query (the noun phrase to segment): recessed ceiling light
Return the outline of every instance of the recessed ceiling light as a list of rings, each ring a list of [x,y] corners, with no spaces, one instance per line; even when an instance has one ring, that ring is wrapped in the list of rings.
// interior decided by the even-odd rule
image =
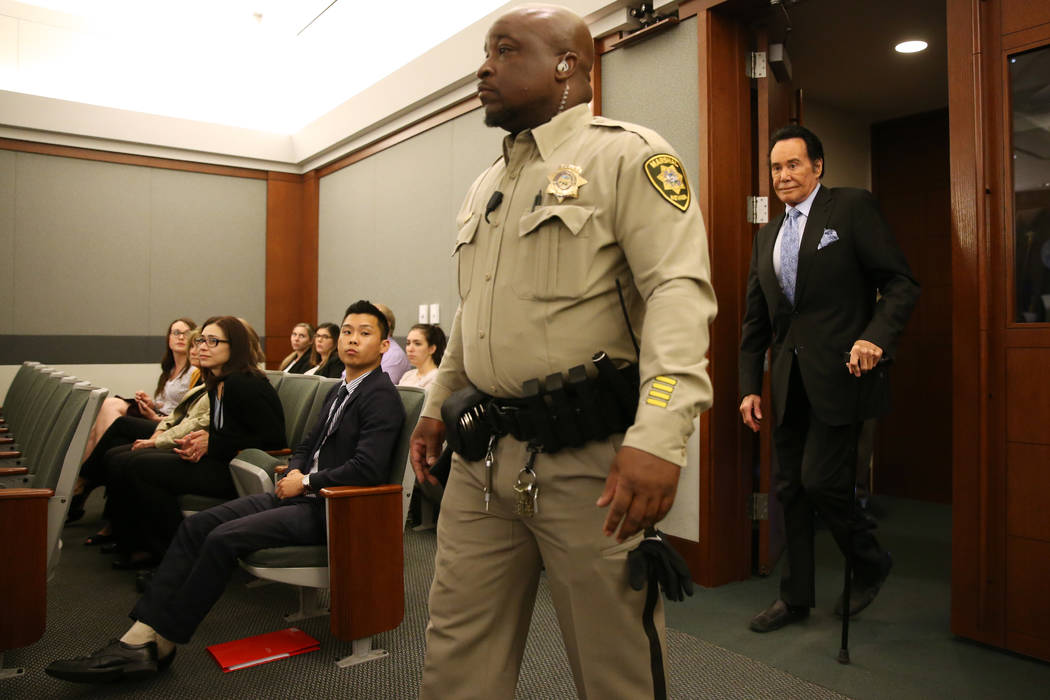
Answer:
[[[925,50],[928,46],[927,42],[920,40],[910,40],[899,43],[895,46],[895,50],[900,53],[916,53]]]

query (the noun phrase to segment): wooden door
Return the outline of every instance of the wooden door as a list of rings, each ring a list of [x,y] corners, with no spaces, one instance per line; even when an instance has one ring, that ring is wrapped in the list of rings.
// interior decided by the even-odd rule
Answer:
[[[768,215],[765,220],[772,220],[783,213],[784,208],[773,192],[768,157],[771,134],[788,123],[798,123],[801,108],[791,83],[778,81],[770,70],[765,70],[765,77],[754,78],[752,87],[755,109],[753,115],[753,192],[768,202]],[[752,465],[758,503],[765,505],[756,516],[754,570],[761,574],[769,574],[775,566],[785,547],[785,535],[782,509],[775,493],[776,456],[772,444],[773,415],[768,372],[763,383],[762,407],[766,418],[757,437],[758,445]],[[759,25],[753,32],[754,51],[768,56],[769,41],[766,29]],[[762,223],[757,221],[752,228],[752,242]]]

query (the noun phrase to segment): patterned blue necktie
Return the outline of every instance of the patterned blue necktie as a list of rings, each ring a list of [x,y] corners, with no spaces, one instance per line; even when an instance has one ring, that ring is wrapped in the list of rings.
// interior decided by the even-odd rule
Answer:
[[[794,306],[797,277],[798,256],[800,245],[800,233],[798,225],[798,219],[801,214],[800,210],[793,208],[788,208],[786,225],[782,236],[780,252],[780,272],[778,276],[782,289],[790,302]]]

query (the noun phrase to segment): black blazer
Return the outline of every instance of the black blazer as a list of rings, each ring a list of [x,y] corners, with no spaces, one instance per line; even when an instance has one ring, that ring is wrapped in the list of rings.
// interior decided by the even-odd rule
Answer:
[[[386,374],[377,368],[364,378],[352,394],[335,430],[322,447],[318,461],[318,470],[310,479],[312,490],[341,485],[372,486],[388,483],[393,452],[405,418],[403,404],[396,389]],[[321,440],[327,417],[341,384],[336,384],[328,393],[314,427],[295,449],[288,466],[307,474],[311,467],[311,459]]]
[[[316,376],[321,376],[329,378],[340,378],[345,368],[343,363],[340,358],[336,349],[333,350],[328,359],[315,373]]]
[[[857,339],[867,340],[882,348],[885,357],[892,358],[899,335],[919,296],[919,287],[873,196],[863,189],[820,187],[814,200],[801,238],[794,308],[788,301],[773,270],[773,249],[783,218],[783,214],[760,229],[755,237],[747,285],[739,367],[741,396],[761,393],[765,349],[772,348],[770,365],[773,406],[777,426],[783,421],[793,358],[797,358],[799,369],[812,408],[820,420],[832,426],[853,423],[885,413],[889,403],[887,366],[881,365],[858,380],[847,371],[845,357]],[[824,236],[838,239],[818,249]],[[876,291],[882,296],[876,304]]]
[[[308,349],[295,361],[282,371],[293,374],[302,374],[311,368],[311,353]]]
[[[282,449],[286,446],[285,427],[283,409],[276,391],[266,377],[260,374],[244,372],[229,375],[223,379],[222,414],[222,427],[217,427],[217,411],[216,390],[210,390],[211,416],[207,456],[223,463],[228,463],[238,451],[251,447],[267,450]]]

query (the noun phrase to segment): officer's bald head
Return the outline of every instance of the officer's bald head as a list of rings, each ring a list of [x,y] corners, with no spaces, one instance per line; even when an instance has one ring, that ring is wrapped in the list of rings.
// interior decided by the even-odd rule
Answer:
[[[580,70],[589,83],[590,74],[594,61],[594,42],[586,23],[583,19],[567,8],[558,5],[530,3],[518,7],[502,16],[501,20],[517,16],[532,26],[546,41],[551,50],[557,54],[572,52],[578,56]]]
[[[581,18],[566,8],[552,5],[528,4],[516,8],[497,19],[488,32],[485,44],[486,58],[477,72],[479,97],[484,106],[488,125],[501,127],[513,133],[542,124],[563,110],[591,100],[590,74],[594,59],[593,40],[586,25]]]

